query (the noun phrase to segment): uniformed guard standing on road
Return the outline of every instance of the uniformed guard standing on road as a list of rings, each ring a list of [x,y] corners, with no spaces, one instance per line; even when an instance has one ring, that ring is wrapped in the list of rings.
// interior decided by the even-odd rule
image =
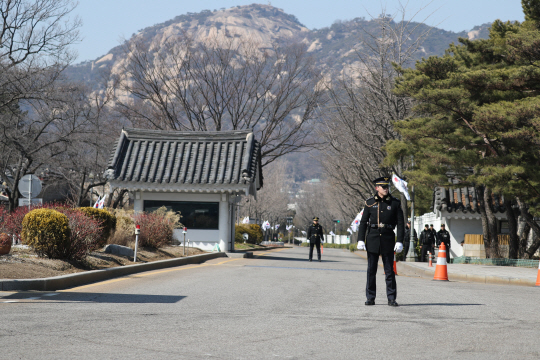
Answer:
[[[397,199],[388,194],[389,190],[389,177],[381,177],[374,180],[375,188],[377,193],[366,201],[360,223],[358,235],[358,249],[363,249],[367,250],[368,262],[366,293],[367,300],[364,305],[374,305],[376,294],[376,277],[379,255],[382,257],[385,275],[387,297],[389,306],[399,306],[396,301],[397,293],[395,274],[393,270],[394,251],[400,253],[403,249],[404,227],[404,218],[400,200]],[[397,226],[397,242],[394,230]]]
[[[450,251],[451,243],[450,236],[449,232],[445,229],[445,224],[441,224],[441,228],[439,232],[437,234],[437,246],[439,247],[441,243],[441,242],[445,244],[446,250],[446,258],[448,264],[450,261]]]
[[[321,243],[324,239],[323,234],[323,230],[322,226],[318,222],[319,218],[314,216],[313,220],[313,224],[310,225],[307,232],[307,238],[310,242],[309,261],[312,261],[313,249],[315,245],[317,249],[318,260],[320,263],[321,259],[321,248],[320,250]]]

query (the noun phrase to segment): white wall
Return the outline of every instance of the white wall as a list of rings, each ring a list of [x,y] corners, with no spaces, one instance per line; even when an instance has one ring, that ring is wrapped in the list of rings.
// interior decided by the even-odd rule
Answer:
[[[219,230],[202,230],[188,229],[186,236],[186,241],[189,239],[197,247],[203,250],[212,250],[217,243],[222,251],[230,251],[230,245],[231,235],[230,226],[231,214],[229,214],[229,195],[225,193],[221,194],[217,193],[210,194],[206,193],[176,193],[168,192],[164,193],[156,192],[136,192],[134,198],[134,210],[142,213],[144,200],[173,201],[191,201],[214,202],[219,202]],[[175,229],[172,236],[178,241],[182,242],[184,237],[181,229]]]
[[[350,242],[350,237],[346,235],[333,235],[335,236],[329,235],[324,235],[325,243],[345,244],[349,244]]]
[[[451,237],[451,242],[450,257],[456,257],[463,256],[463,249],[460,244],[464,237],[465,234],[483,234],[481,219],[475,216],[464,216],[461,218],[448,218],[440,216],[435,213],[428,213],[415,218],[415,226],[414,226],[419,238],[425,224],[434,225],[435,230],[439,231],[441,224],[445,224],[446,228],[449,232]]]

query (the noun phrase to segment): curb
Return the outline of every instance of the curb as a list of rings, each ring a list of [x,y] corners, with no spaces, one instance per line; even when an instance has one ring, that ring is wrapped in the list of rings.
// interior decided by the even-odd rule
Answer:
[[[471,282],[500,285],[511,285],[535,287],[535,281],[531,279],[516,278],[508,277],[493,276],[466,274],[456,274],[448,273],[448,277],[450,281]],[[396,263],[398,275],[402,274],[410,276],[415,276],[433,280],[435,269],[431,270],[422,269],[400,261]],[[364,259],[368,259],[358,253],[357,255]]]
[[[448,273],[448,279],[451,281],[472,282],[488,284],[505,285],[514,285],[535,287],[535,281],[531,279],[516,278],[484,275],[462,274]],[[403,262],[396,262],[398,273],[402,273],[406,275],[418,276],[424,278],[433,280],[435,270],[427,270],[416,267]]]
[[[79,273],[39,279],[10,279],[0,280],[0,291],[27,291],[31,290],[42,291],[56,291],[107,280],[136,273],[191,264],[199,264],[208,260],[228,256],[223,252],[215,253],[203,254],[180,258],[163,260],[141,264],[128,265],[100,270],[95,270]]]

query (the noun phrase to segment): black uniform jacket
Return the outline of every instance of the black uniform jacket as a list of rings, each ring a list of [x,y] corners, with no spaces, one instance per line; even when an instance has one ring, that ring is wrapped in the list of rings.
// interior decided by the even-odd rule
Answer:
[[[308,229],[307,234],[307,239],[310,240],[310,243],[320,243],[322,238],[323,238],[323,229],[321,225],[319,224],[311,224]]]
[[[440,242],[444,242],[447,249],[450,247],[450,235],[448,231],[446,230],[440,230],[437,234],[437,245],[440,246]]]
[[[400,200],[388,195],[382,199],[377,194],[373,197],[368,199],[365,204],[362,217],[360,221],[358,241],[365,241],[367,252],[385,254],[394,252],[396,240],[396,235],[394,231],[397,227],[397,242],[403,243],[404,237],[404,218]]]

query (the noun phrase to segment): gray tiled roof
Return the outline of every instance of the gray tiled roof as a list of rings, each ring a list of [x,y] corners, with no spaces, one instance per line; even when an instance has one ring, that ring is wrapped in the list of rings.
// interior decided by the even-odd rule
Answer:
[[[478,202],[478,194],[475,187],[449,187],[451,188],[435,187],[434,194],[433,205],[436,210],[443,211],[461,213],[480,213]],[[493,194],[494,201],[492,205],[494,213],[504,213],[506,210],[503,204],[503,198],[497,194]]]
[[[190,132],[164,131],[137,129],[124,129],[112,154],[106,174],[107,179],[123,182],[162,184],[245,184],[247,180],[254,183],[259,175],[259,187],[262,186],[261,156],[260,145],[254,138],[253,133],[248,130],[212,132]]]

